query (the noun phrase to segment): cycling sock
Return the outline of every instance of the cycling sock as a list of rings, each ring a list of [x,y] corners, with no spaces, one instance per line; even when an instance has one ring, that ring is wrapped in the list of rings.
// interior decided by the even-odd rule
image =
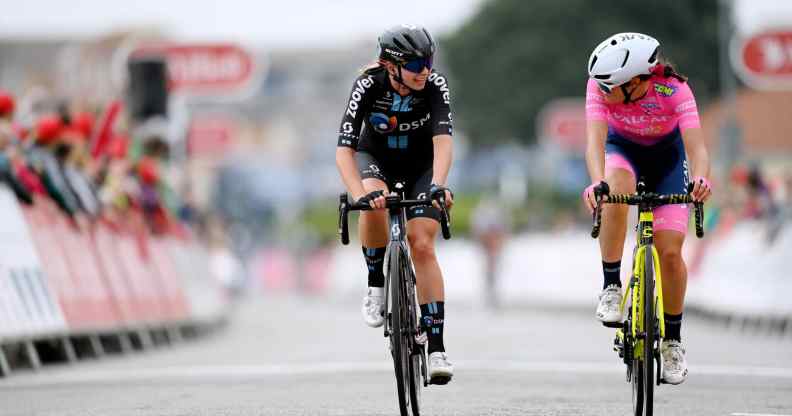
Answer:
[[[437,301],[426,304],[420,305],[422,320],[422,325],[427,334],[428,342],[428,354],[439,351],[444,352],[445,350],[443,342],[444,310],[444,301]]]
[[[362,247],[363,252],[367,266],[368,272],[368,287],[377,287],[379,288],[384,287],[384,283],[383,262],[386,249],[385,247],[377,248],[372,248]]]
[[[665,314],[664,318],[665,324],[665,339],[672,340],[681,341],[681,333],[682,315],[681,313],[677,315]]]
[[[621,260],[614,262],[602,262],[604,278],[603,289],[604,289],[611,285],[616,285],[620,288],[622,285],[620,277],[620,272]]]

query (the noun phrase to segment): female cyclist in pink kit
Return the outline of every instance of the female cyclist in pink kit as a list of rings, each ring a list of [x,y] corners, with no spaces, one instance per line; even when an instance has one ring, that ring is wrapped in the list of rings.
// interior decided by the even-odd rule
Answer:
[[[692,170],[694,188],[692,194],[695,200],[705,201],[711,193],[709,156],[703,142],[696,102],[685,78],[658,60],[659,42],[650,36],[637,33],[620,33],[610,37],[595,48],[589,60],[589,78],[586,96],[587,142],[586,159],[592,183],[583,193],[583,199],[592,212],[596,204],[593,189],[602,182],[606,182],[612,193],[635,193],[637,178],[643,178],[648,190],[660,193],[686,193]],[[659,253],[663,278],[666,336],[661,346],[664,381],[673,384],[683,383],[687,375],[687,366],[680,334],[687,274],[681,251],[688,227],[689,213],[687,206],[683,204],[659,207],[654,210],[654,242]],[[627,205],[605,205],[600,240],[604,279],[596,314],[602,322],[620,322],[622,318],[619,306],[622,298],[620,270],[627,225]]]

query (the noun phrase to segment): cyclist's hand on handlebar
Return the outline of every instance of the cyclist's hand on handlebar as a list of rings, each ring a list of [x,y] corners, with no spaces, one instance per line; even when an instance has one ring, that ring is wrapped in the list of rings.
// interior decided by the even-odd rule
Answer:
[[[369,193],[357,199],[357,203],[368,203],[372,209],[384,209],[386,206],[386,202],[383,190],[377,190]]]
[[[704,202],[708,199],[712,192],[712,187],[710,181],[705,177],[701,176],[697,176],[693,178],[693,188],[690,193],[694,200],[700,202]]]
[[[582,196],[584,203],[588,209],[590,213],[593,213],[596,208],[597,202],[596,197],[596,193],[599,193],[601,195],[607,195],[609,192],[609,188],[608,184],[604,181],[600,181],[599,183],[593,183],[583,190]]]
[[[450,210],[453,205],[453,198],[454,196],[452,191],[446,187],[434,184],[432,184],[430,188],[430,197],[433,201],[433,206],[437,209],[441,208],[436,200],[441,194],[442,191],[444,194],[446,208]]]

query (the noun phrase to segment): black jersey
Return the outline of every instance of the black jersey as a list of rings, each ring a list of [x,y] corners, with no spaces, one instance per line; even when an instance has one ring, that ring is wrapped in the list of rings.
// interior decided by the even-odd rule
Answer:
[[[452,119],[449,90],[446,77],[440,73],[433,70],[427,80],[425,88],[420,91],[413,91],[410,95],[401,96],[392,87],[387,72],[383,67],[365,72],[356,79],[353,85],[340,127],[338,145],[369,153],[389,169],[395,171],[414,171],[431,167],[433,159],[433,135],[452,135]]]

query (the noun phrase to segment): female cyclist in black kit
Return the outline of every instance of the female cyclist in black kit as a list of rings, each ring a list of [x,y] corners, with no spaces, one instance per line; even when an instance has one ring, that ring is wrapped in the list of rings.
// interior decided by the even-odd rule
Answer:
[[[417,199],[444,191],[448,208],[453,204],[452,194],[446,187],[452,156],[450,97],[446,77],[432,68],[436,45],[427,30],[418,26],[402,25],[387,30],[378,38],[379,54],[377,63],[363,71],[354,82],[340,126],[336,162],[344,184],[354,200],[369,203],[375,210],[361,212],[359,226],[364,255],[368,270],[368,290],[363,302],[362,312],[366,325],[380,327],[384,320],[384,285],[383,262],[388,236],[388,224],[384,195],[390,191],[396,181],[404,182],[408,199]],[[446,384],[453,376],[453,367],[447,356],[443,342],[444,306],[444,287],[442,274],[435,253],[435,241],[439,228],[439,213],[436,207],[415,207],[407,211],[408,241],[416,273],[417,289],[423,325],[427,330],[430,381],[437,384]]]

